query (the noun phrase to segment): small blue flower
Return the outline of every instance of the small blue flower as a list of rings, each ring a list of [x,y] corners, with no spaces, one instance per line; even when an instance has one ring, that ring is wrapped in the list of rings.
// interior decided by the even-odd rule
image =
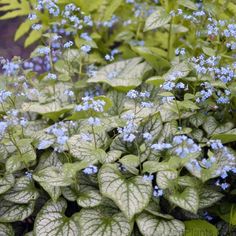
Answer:
[[[95,174],[99,171],[98,170],[97,166],[92,165],[88,165],[90,166],[86,168],[83,170],[83,173],[89,175]]]
[[[73,46],[74,43],[71,41],[66,42],[63,46],[65,48],[71,48],[69,47]]]

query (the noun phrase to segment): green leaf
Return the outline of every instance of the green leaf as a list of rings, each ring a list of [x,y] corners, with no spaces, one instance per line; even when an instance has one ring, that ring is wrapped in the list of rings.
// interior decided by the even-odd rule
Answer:
[[[146,62],[142,62],[143,58],[134,58],[128,60],[116,62],[111,64],[107,65],[98,71],[95,76],[89,79],[88,78],[88,83],[105,83],[119,90],[123,91],[127,91],[134,88],[138,86],[142,83],[142,80],[146,72],[150,70],[151,68]]]
[[[170,68],[170,63],[165,59],[166,55],[166,53],[165,51],[160,53],[161,52],[157,51],[157,48],[145,47],[131,47],[134,52],[135,52],[142,57],[155,69],[159,72],[162,70],[166,70]]]
[[[191,116],[189,120],[191,124],[195,126],[197,128],[203,124],[206,118],[206,116],[203,116],[205,115],[199,112],[198,113],[193,115],[194,116]]]
[[[200,198],[199,204],[199,208],[206,208],[211,206],[221,199],[224,195],[219,192],[216,191],[210,188],[204,188],[200,190],[199,198]]]
[[[178,0],[178,4],[190,9],[196,11],[198,10],[198,8],[195,3],[190,0]]]
[[[34,149],[31,144],[32,140],[30,139],[22,139],[17,141],[18,148],[16,152],[17,153],[15,153],[7,159],[6,166],[6,168],[7,172],[12,173],[13,173],[18,170],[24,169],[24,168],[32,166],[35,162],[36,158],[36,154]]]
[[[101,201],[102,201],[102,197],[98,190],[88,190],[86,191],[82,191],[80,192],[78,197],[77,200],[78,205],[85,208],[90,207],[94,207],[100,205]]]
[[[107,155],[99,155],[99,162],[103,164],[109,163],[113,163],[114,162],[120,158],[122,154],[122,152],[118,150],[112,150],[107,153],[105,154]]]
[[[122,213],[118,213],[111,215],[107,215],[103,210],[99,208],[94,208],[96,209],[82,209],[77,218],[78,218],[79,226],[81,230],[80,229],[80,234],[84,236],[118,236],[116,235],[123,236],[128,236],[131,234],[132,228],[132,224],[126,219]]]
[[[14,203],[25,204],[32,200],[35,200],[39,195],[35,187],[34,186],[33,181],[29,178],[25,176],[22,177],[16,180],[16,182],[13,188],[3,195],[3,198]]]
[[[109,21],[116,10],[119,8],[123,1],[121,0],[110,0],[109,3],[109,4],[106,8],[103,18],[103,21]]]
[[[185,226],[185,232],[184,236],[192,236],[199,235],[214,236],[218,236],[218,232],[217,228],[213,225],[207,222],[208,221],[200,220],[189,220],[184,222]]]
[[[183,192],[175,193],[170,195],[168,198],[169,201],[178,206],[181,208],[196,214],[198,210],[199,206],[199,196],[198,192],[195,188],[187,187],[186,187]]]
[[[66,177],[71,178],[75,178],[78,171],[79,171],[87,167],[88,165],[89,167],[89,163],[87,162],[75,162],[73,163],[65,163],[62,168],[63,168],[63,175]]]
[[[37,174],[37,171],[42,170],[48,167],[53,166],[60,168],[62,167],[62,164],[60,160],[59,159],[59,154],[55,152],[49,153],[51,152],[46,152],[41,156],[38,164],[35,170]],[[46,182],[39,182],[39,183],[42,187],[50,196],[53,201],[57,201],[61,194],[61,188],[58,186],[53,186],[48,182],[44,181]]]
[[[160,133],[162,129],[162,122],[160,112],[157,112],[153,114],[148,116],[142,120],[140,125],[139,130],[143,133],[147,132],[151,134],[153,137],[153,139],[157,138],[157,137]]]
[[[147,19],[145,23],[144,31],[148,31],[151,30],[156,29],[165,25],[170,22],[171,18],[171,16],[166,12],[164,8],[159,8],[159,9],[151,14]]]
[[[138,225],[139,229],[143,236],[182,236],[184,232],[185,228],[183,223],[181,221],[174,219],[169,219],[171,220],[161,218],[151,214],[147,213],[142,213],[142,214],[138,216],[136,221]]]
[[[139,213],[146,207],[149,202],[151,196],[152,190],[151,182],[144,180],[142,176],[133,177],[128,179],[125,179],[120,172],[115,164],[106,164],[100,169],[98,177],[101,194],[113,200],[121,210],[128,219],[132,219],[135,214]]]
[[[170,167],[170,165],[166,162],[167,163],[163,163],[156,161],[146,161],[145,163],[144,161],[143,168],[143,172],[154,173],[160,171],[164,171],[169,169]]]
[[[57,186],[61,187],[62,186],[68,186],[72,184],[73,182],[72,178],[67,176],[64,174],[62,169],[54,166],[51,166],[44,169],[40,170],[33,174],[33,176],[34,180],[41,183],[48,183],[52,186]]]
[[[236,224],[236,204],[227,202],[226,203],[220,204],[214,211],[218,216],[226,222],[230,224],[235,226]]]
[[[157,173],[156,178],[157,185],[162,189],[166,189],[169,188],[175,184],[174,180],[177,179],[178,175],[178,172],[174,170],[168,170],[164,171],[161,171]]]
[[[236,129],[233,129],[231,130],[226,133],[217,134],[213,134],[211,137],[211,139],[219,139],[223,142],[221,143],[227,143],[236,141]]]
[[[95,133],[96,143],[97,148],[95,148],[95,145],[94,140],[90,141],[84,141],[82,135],[84,134],[79,135],[75,135],[71,137],[68,141],[69,150],[72,156],[81,161],[85,161],[90,163],[99,161],[100,159],[104,159],[106,158],[106,154],[104,150],[103,150],[99,148],[107,142],[107,138],[105,133],[101,133]],[[80,143],[80,145],[77,144]]]
[[[29,35],[25,41],[24,46],[27,47],[29,46],[41,38],[43,33],[43,30],[32,30]]]
[[[59,236],[75,236],[79,235],[79,229],[77,224],[73,217],[69,218],[64,215],[65,210],[67,205],[65,200],[61,199],[56,202],[49,201],[46,203],[38,214],[35,221],[34,226],[34,235],[37,236],[49,236],[47,235],[54,236],[52,235]]]
[[[32,201],[28,204],[18,204],[14,203],[1,199],[0,204],[0,222],[11,222],[22,221],[24,220],[33,213],[34,207],[34,201]]]
[[[16,41],[24,35],[29,31],[33,23],[31,20],[28,19],[20,25],[15,33],[14,40]]]
[[[4,176],[0,178],[0,194],[4,193],[10,189],[10,188],[14,186],[15,180],[14,176],[11,174],[5,174]]]
[[[159,87],[166,81],[160,76],[154,76],[150,78],[145,81],[148,85],[149,84]]]
[[[30,102],[32,103],[24,103],[22,106],[23,111],[26,112],[34,112],[42,115],[55,121],[62,115],[67,112],[68,112],[73,109],[73,105],[68,105],[64,107],[61,107],[60,103],[54,102],[46,104],[42,104],[34,102]]]
[[[6,224],[0,223],[0,235],[5,236],[11,236],[15,235],[14,231],[11,225],[10,224]]]

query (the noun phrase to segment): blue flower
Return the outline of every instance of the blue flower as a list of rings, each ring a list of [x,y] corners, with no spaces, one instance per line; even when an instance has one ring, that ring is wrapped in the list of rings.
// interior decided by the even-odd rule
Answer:
[[[66,42],[63,46],[65,48],[70,48],[74,43],[71,41]]]
[[[84,53],[87,53],[91,51],[91,46],[87,45],[85,45],[80,48]]]
[[[89,175],[95,174],[99,171],[98,170],[97,166],[92,165],[88,165],[90,166],[86,168],[83,170],[83,173]]]

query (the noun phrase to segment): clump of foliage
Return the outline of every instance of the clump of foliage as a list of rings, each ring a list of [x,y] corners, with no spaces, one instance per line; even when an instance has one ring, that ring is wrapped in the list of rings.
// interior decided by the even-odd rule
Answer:
[[[1,58],[3,73],[0,80],[0,230],[3,235],[29,235],[42,236],[47,235],[80,236],[126,236],[229,235],[235,233],[236,217],[235,190],[236,170],[236,65],[235,61],[236,37],[236,25],[234,17],[236,6],[232,1],[220,0],[202,1],[181,0],[175,1],[104,0],[78,1],[50,0],[10,1],[0,0],[2,11],[8,11],[0,18],[7,19],[18,16],[27,15],[26,19],[16,32],[16,39],[31,31],[25,42],[26,46],[37,41],[38,45],[27,60],[16,57],[11,60]]]

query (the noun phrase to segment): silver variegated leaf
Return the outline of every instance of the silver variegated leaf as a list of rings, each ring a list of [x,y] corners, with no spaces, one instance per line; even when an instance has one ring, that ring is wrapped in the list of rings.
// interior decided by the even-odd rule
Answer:
[[[85,208],[90,207],[94,207],[99,205],[102,201],[102,197],[98,190],[89,190],[87,191],[81,191],[78,195],[77,201],[78,205]]]
[[[139,213],[148,205],[152,192],[152,187],[150,181],[145,181],[142,176],[138,176],[127,179],[124,178],[115,164],[106,164],[101,168],[98,177],[101,194],[113,200],[121,210],[128,219],[132,219],[135,214]]]
[[[165,189],[171,187],[171,184],[173,187],[173,183],[176,178],[177,180],[178,175],[178,172],[174,170],[164,170],[166,171],[161,171],[157,173],[156,178],[157,185],[162,189]]]
[[[73,182],[72,178],[70,178],[64,175],[62,169],[54,166],[52,166],[38,171],[34,174],[33,175],[34,180],[38,182],[48,183],[52,186],[57,186],[61,187],[64,186],[68,186],[72,184]]]
[[[122,154],[122,152],[118,150],[112,150],[107,153],[105,154],[107,155],[100,155],[99,158],[99,162],[103,164],[109,163],[113,163],[114,162],[120,158]]]
[[[175,219],[166,219],[159,217],[146,213],[142,213],[142,214],[138,216],[136,221],[138,225],[139,229],[143,236],[180,236],[184,235],[185,228],[184,224],[180,221]]]
[[[4,193],[10,189],[10,188],[14,186],[15,180],[14,176],[11,174],[6,174],[6,175],[0,178],[0,194]]]
[[[199,194],[197,189],[189,187],[186,187],[183,192],[178,192],[174,193],[169,196],[168,195],[168,200],[172,203],[178,206],[183,209],[193,213],[197,213],[199,206]]]
[[[34,201],[32,201],[28,204],[16,204],[9,201],[7,201],[3,199],[1,199],[0,204],[0,222],[11,222],[22,221],[32,214],[34,209]]]
[[[165,25],[171,20],[171,18],[170,14],[167,13],[164,8],[159,8],[159,9],[151,14],[147,19],[145,23],[145,25],[144,30],[146,31],[156,29]]]
[[[74,219],[73,217],[69,218],[64,215],[67,205],[65,200],[61,199],[60,199],[56,202],[52,202],[51,200],[46,203],[38,214],[35,221],[34,228],[34,235],[37,236],[54,236],[52,235],[59,236],[79,236],[79,230],[78,225]]]
[[[82,209],[78,216],[78,219],[80,230],[81,235],[86,236],[92,236],[90,235],[97,236],[128,236],[131,234],[132,228],[132,223],[130,223],[122,213],[117,213],[113,215],[106,215],[102,209],[96,208],[94,209]]]
[[[0,236],[13,236],[15,235],[15,231],[14,233],[12,226],[10,224],[6,224],[0,223]]]
[[[119,90],[126,91],[139,86],[142,82],[142,79],[145,73],[151,69],[151,68],[146,62],[142,62],[143,60],[142,58],[138,57],[127,60],[125,60],[113,63],[105,66],[96,73],[96,75],[88,80],[89,83],[105,83]]]
[[[210,188],[204,188],[200,190],[199,198],[200,198],[199,204],[199,208],[206,208],[211,206],[222,198],[224,195],[219,192],[216,191]]]
[[[28,176],[24,176],[16,180],[16,182],[13,188],[11,189],[6,193],[3,196],[4,199],[12,202],[21,204],[25,204],[32,200],[34,200],[39,196],[38,192],[34,186],[33,180],[27,177]]]

